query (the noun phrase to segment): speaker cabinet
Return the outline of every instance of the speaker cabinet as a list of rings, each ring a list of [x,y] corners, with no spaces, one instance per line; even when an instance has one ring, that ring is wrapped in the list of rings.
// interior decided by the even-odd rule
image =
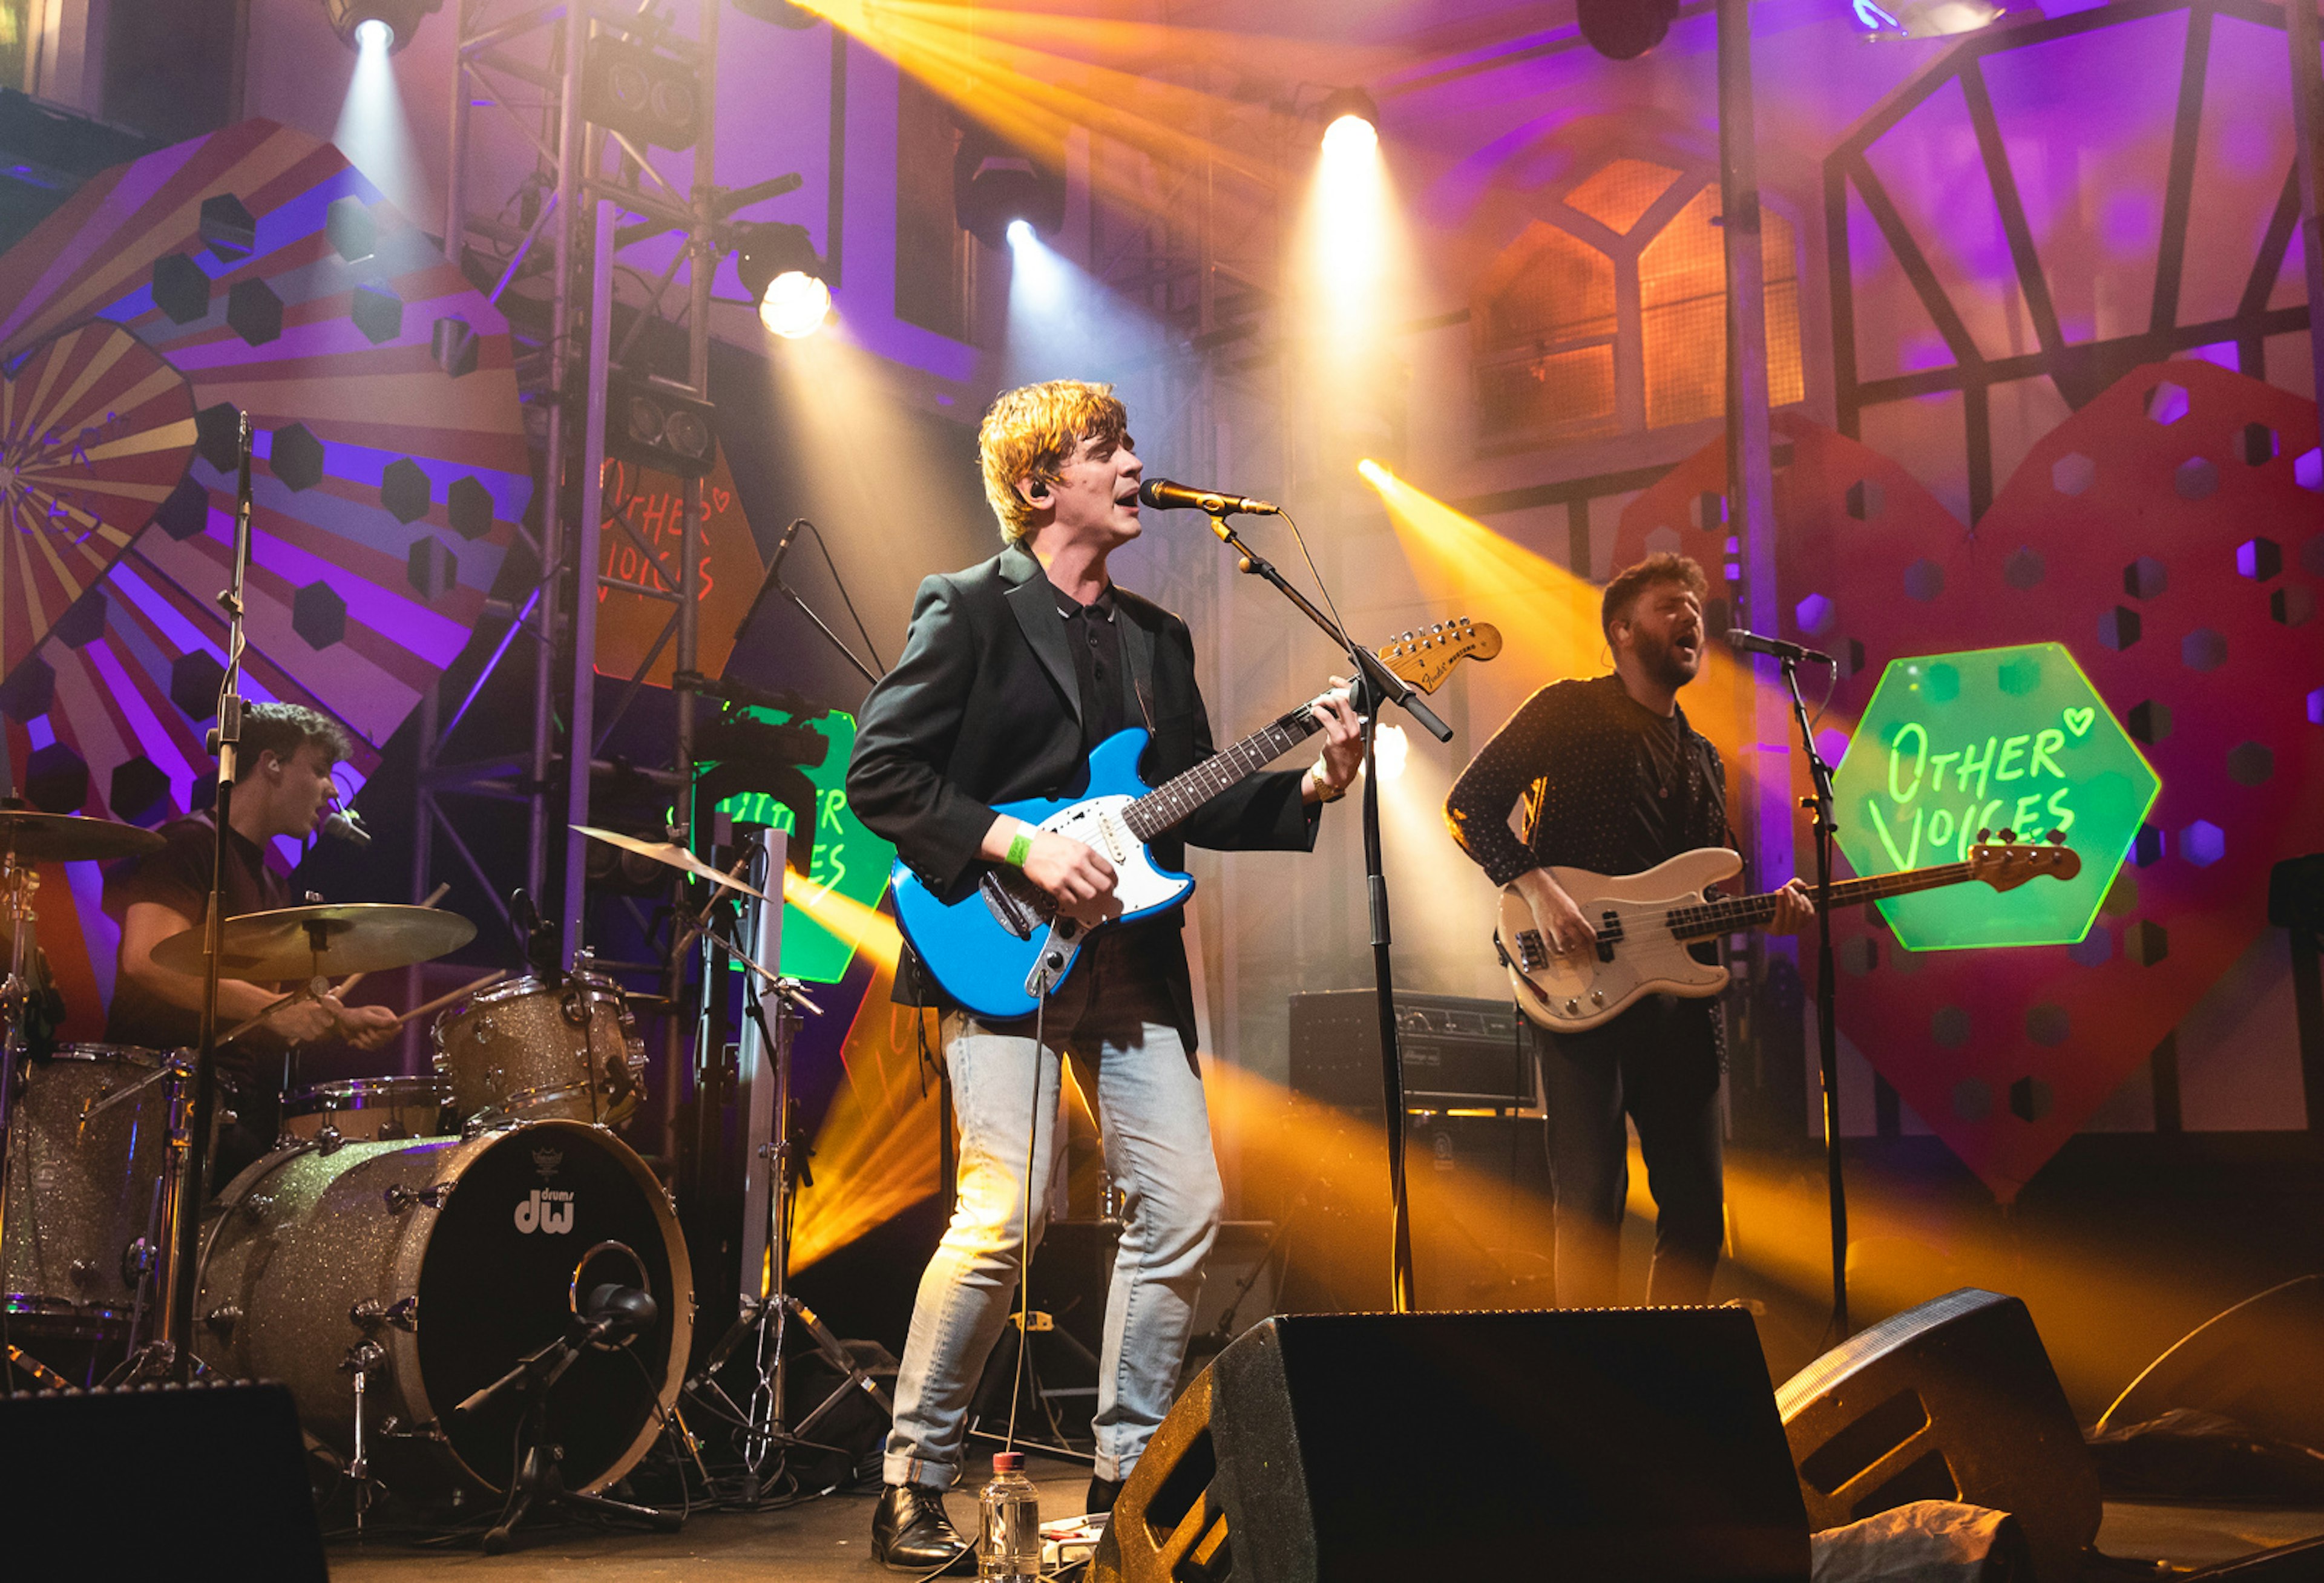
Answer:
[[[223,1385],[0,1395],[0,1528],[14,1548],[45,1535],[65,1538],[85,1556],[78,1575],[128,1578],[223,1575],[299,1583],[327,1578],[320,1534],[306,1472],[303,1440],[288,1390],[281,1385]]]
[[[1960,1501],[2014,1514],[2030,1542],[2037,1583],[2070,1583],[2100,1523],[2101,1497],[2097,1470],[2029,1313],[2021,1300],[1967,1287],[1869,1327],[1799,1372],[1775,1394],[1812,1523],[1817,1530],[1838,1527],[1916,1500]]]
[[[1804,1583],[1811,1570],[1807,1525],[1751,1317],[1738,1309],[1291,1316],[1270,1319],[1237,1339],[1193,1384],[1162,1425],[1121,1494],[1096,1556],[1093,1577],[1119,1583],[1406,1583],[1416,1578],[1532,1575],[1625,1579],[1625,1583]]]

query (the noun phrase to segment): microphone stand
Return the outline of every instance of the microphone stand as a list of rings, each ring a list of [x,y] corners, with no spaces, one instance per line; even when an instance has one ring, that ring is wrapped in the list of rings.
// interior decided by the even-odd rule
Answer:
[[[1286,580],[1273,566],[1240,538],[1229,521],[1229,508],[1208,511],[1215,537],[1239,557],[1239,570],[1265,579],[1350,657],[1356,672],[1351,699],[1363,719],[1366,760],[1361,805],[1368,897],[1380,1045],[1390,1199],[1392,1312],[1407,1313],[1414,1309],[1414,1278],[1406,1189],[1405,1112],[1398,1023],[1395,1012],[1388,897],[1384,873],[1378,791],[1377,734],[1379,710],[1384,703],[1397,703],[1441,741],[1451,740],[1452,732],[1421,699],[1418,694]]]
[[[232,546],[230,586],[217,597],[230,621],[214,739],[218,766],[211,879],[205,925],[199,1034],[192,1062],[190,1115],[181,1089],[173,1105],[168,1148],[171,1164],[165,1186],[170,1256],[157,1328],[161,1339],[156,1350],[142,1362],[140,1373],[162,1372],[180,1383],[191,1378],[193,1311],[198,1294],[201,1206],[207,1196],[211,1122],[216,1102],[216,1055],[218,1045],[218,995],[223,940],[223,888],[243,722],[241,669],[245,640],[244,590],[252,540],[254,425],[248,410],[239,413],[236,505]]]
[[[1791,697],[1794,720],[1801,735],[1813,786],[1812,794],[1801,801],[1812,815],[1816,872],[1815,898],[1818,945],[1816,1001],[1820,1069],[1825,1131],[1833,1300],[1831,1319],[1832,1345],[1848,1339],[1850,1333],[1846,1265],[1848,1238],[1838,1068],[1835,1006],[1835,967],[1831,929],[1831,849],[1836,830],[1832,771],[1819,751],[1799,685],[1796,656],[1777,656]]]
[[[752,603],[736,629],[735,644],[739,646],[770,591],[781,593],[809,621],[869,684],[876,684],[880,677],[794,589],[780,579],[780,565],[787,543],[772,558]],[[802,519],[792,525],[794,529],[802,524],[812,529],[814,525]]]

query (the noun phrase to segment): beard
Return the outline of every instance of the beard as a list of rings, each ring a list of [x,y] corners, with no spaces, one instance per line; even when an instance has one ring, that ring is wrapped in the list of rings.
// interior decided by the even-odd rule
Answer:
[[[1683,656],[1676,646],[1655,636],[1641,633],[1635,641],[1635,651],[1644,671],[1653,681],[1675,692],[1694,679],[1702,665],[1701,638],[1697,637],[1695,649]]]

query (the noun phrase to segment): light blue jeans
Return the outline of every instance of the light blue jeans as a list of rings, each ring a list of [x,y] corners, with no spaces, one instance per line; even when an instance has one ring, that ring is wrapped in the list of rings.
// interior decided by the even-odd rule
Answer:
[[[1026,1216],[1028,1153],[1033,1184],[1030,1239],[1038,1245],[1058,1146],[1061,1051],[1070,1051],[1086,1090],[1092,1076],[1107,1170],[1125,1195],[1125,1221],[1107,1302],[1094,1427],[1097,1477],[1125,1479],[1170,1406],[1223,1203],[1199,1071],[1171,1021],[1167,998],[1137,965],[1092,953],[1047,1006],[1038,1046],[1029,1019],[998,1029],[955,1012],[944,1016],[940,1033],[960,1123],[959,1194],[950,1224],[920,1283],[899,1372],[884,1462],[885,1482],[945,1488],[961,1468],[967,1412],[987,1358],[1010,1323]]]

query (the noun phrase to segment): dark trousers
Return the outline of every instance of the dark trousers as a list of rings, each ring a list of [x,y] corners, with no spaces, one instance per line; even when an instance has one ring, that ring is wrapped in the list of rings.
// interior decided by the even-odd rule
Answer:
[[[1635,1123],[1656,1213],[1655,1252],[1647,1299],[1654,1305],[1704,1302],[1723,1238],[1722,1125],[1719,1097],[1723,1053],[1714,1001],[1657,995],[1647,998],[1610,1023],[1578,1035],[1555,1035],[1529,1025],[1542,1075],[1555,1217],[1555,1285],[1561,1307],[1610,1307],[1618,1302],[1618,1244],[1628,1186],[1628,1118]]]

